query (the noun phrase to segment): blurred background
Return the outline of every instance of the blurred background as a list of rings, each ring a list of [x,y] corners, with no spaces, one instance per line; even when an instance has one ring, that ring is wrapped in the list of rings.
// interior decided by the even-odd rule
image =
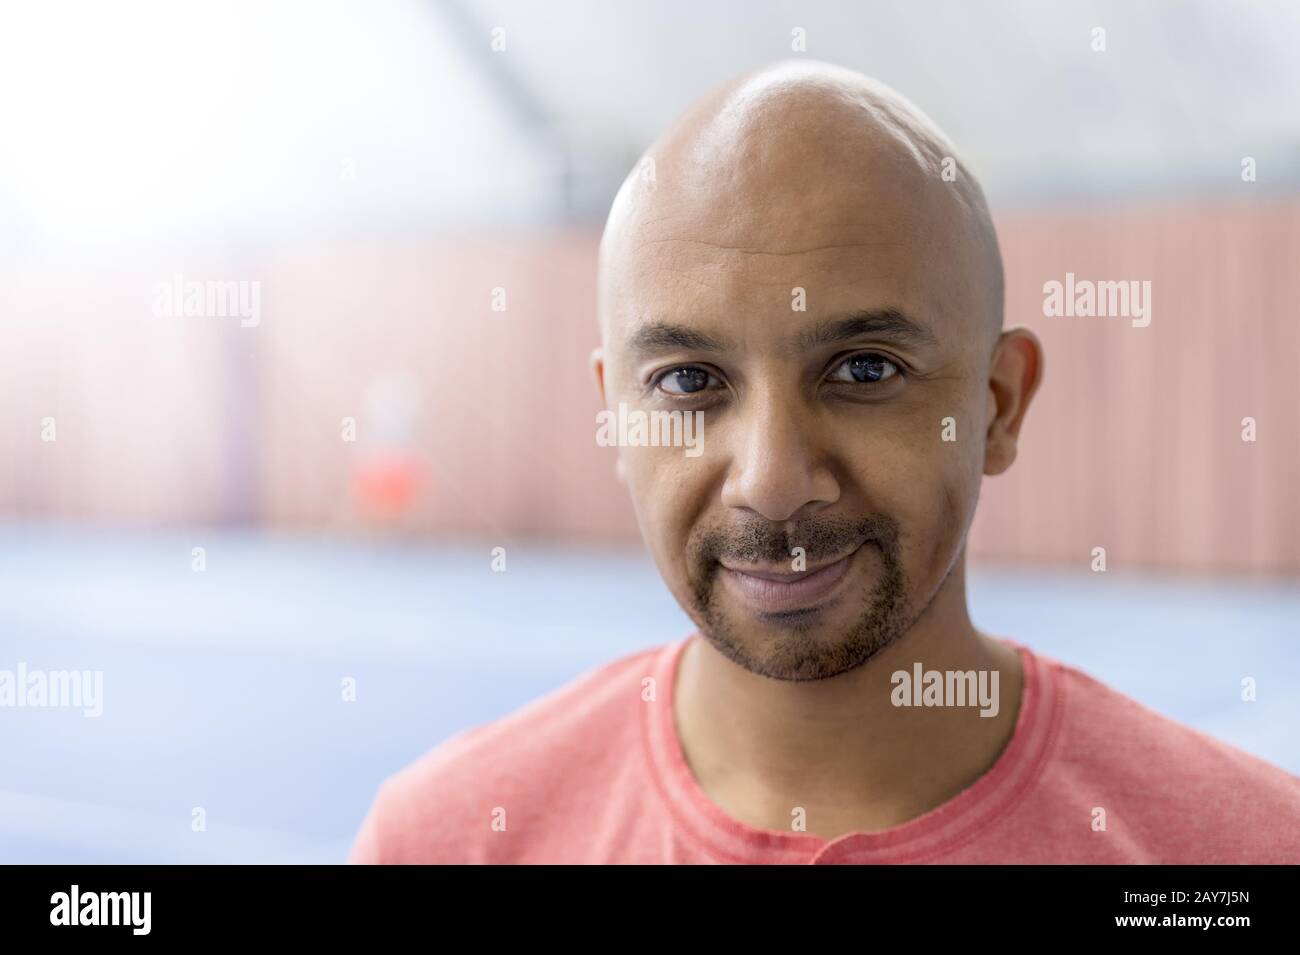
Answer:
[[[102,670],[103,716],[68,709],[0,708],[0,862],[340,862],[380,780],[459,729],[500,716],[602,662],[686,635],[690,627],[645,555],[609,449],[594,443],[595,249],[610,199],[643,150],[694,99],[736,73],[787,57],[807,56],[866,71],[899,89],[944,127],[984,184],[996,215],[1007,271],[1007,323],[1033,327],[1047,347],[1047,373],[1011,472],[986,482],[970,546],[975,623],[1080,667],[1163,712],[1300,773],[1300,57],[1300,7],[1288,2],[908,2],[382,0],[372,3],[10,3],[0,21],[0,670]],[[1043,283],[1065,277],[1150,280],[1153,320],[1044,318]],[[186,313],[189,283],[234,283],[230,309]],[[1242,702],[1244,678],[1257,681],[1256,702]]]

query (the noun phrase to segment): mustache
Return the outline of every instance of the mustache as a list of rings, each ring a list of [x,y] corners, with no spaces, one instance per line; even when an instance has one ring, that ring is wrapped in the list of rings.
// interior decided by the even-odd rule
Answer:
[[[752,564],[781,564],[789,562],[795,547],[802,548],[807,559],[812,562],[841,557],[867,541],[874,542],[888,558],[896,553],[899,531],[898,522],[886,515],[870,515],[862,518],[831,517],[821,518],[813,517],[794,522],[773,523],[758,517],[747,518],[730,527],[709,529],[700,535],[690,546],[691,562],[697,567],[708,567],[723,559]]]

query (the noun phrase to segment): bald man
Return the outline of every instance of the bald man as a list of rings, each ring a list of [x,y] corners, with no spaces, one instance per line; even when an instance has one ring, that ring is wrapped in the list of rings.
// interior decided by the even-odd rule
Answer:
[[[1026,329],[1003,330],[1003,278],[996,236],[981,189],[937,127],[894,91],[848,70],[803,61],[747,75],[700,102],[649,150],[616,197],[602,241],[599,279],[602,346],[592,357],[596,380],[608,410],[702,424],[698,454],[668,442],[623,441],[617,464],[657,568],[699,632],[602,667],[506,718],[460,733],[385,783],[355,843],[352,862],[669,863],[1121,863],[1300,862],[1300,779],[1148,710],[1072,668],[972,626],[965,594],[965,544],[983,477],[1007,470],[1044,366],[1040,344]]]

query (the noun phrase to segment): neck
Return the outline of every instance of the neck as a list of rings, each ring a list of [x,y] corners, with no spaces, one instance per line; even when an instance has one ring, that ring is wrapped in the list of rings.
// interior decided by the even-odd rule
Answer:
[[[734,818],[757,827],[789,831],[797,808],[803,808],[807,832],[829,839],[848,831],[873,831],[901,824],[949,800],[992,767],[1013,734],[1024,677],[1016,650],[975,630],[967,613],[963,555],[926,610],[904,635],[860,667],[829,679],[806,682],[779,681],[753,674],[729,660],[703,639],[692,640],[680,659],[674,692],[674,717],[686,759],[705,794]],[[904,671],[911,682],[917,662],[927,671],[998,671],[997,715],[982,717],[980,705],[895,706],[893,673]]]

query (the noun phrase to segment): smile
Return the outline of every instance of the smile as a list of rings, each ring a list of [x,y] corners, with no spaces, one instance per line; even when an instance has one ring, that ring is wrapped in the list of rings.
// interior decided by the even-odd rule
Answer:
[[[721,575],[729,592],[756,612],[764,614],[781,614],[816,609],[828,603],[837,587],[847,575],[854,558],[864,545],[859,545],[854,551],[831,563],[803,572],[795,572],[764,567],[728,566],[725,562],[721,566]]]

